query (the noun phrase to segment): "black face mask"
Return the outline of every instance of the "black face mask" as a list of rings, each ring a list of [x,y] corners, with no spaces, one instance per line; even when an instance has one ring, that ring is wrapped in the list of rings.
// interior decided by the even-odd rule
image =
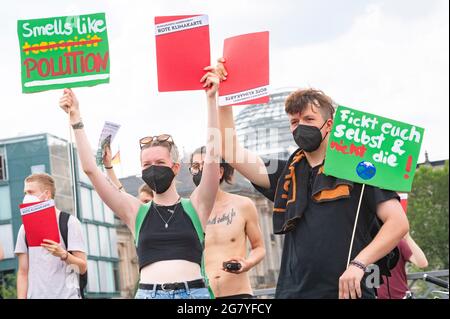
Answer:
[[[171,167],[164,166],[160,165],[152,165],[142,171],[142,178],[147,185],[154,191],[158,194],[161,194],[167,191],[175,177],[175,175]]]
[[[201,181],[202,175],[202,170],[200,170],[197,174],[193,176],[193,182],[196,186],[197,187],[198,187]]]
[[[197,187],[198,187],[201,181],[202,175],[202,170],[201,170],[197,173],[198,174],[193,176],[193,182],[196,186]],[[222,178],[221,178],[219,183],[222,184],[223,180],[223,175]]]
[[[298,146],[306,152],[312,152],[318,149],[323,141],[327,135],[322,138],[321,130],[326,123],[326,120],[320,129],[314,126],[299,124],[293,132],[293,136],[295,141]]]

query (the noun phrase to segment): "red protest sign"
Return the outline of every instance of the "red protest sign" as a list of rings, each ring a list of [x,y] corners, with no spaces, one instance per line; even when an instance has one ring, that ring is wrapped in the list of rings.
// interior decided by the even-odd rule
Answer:
[[[209,23],[207,15],[190,15],[188,16],[163,16],[155,17],[156,54],[157,62],[158,88],[159,92],[194,90],[203,90],[203,85],[200,80],[204,74],[203,68],[210,65],[210,52]]]
[[[54,200],[50,200],[44,202],[21,204],[19,206],[25,231],[27,242],[29,247],[35,247],[40,246],[44,239],[48,239],[59,243],[60,241],[59,230],[57,220]]]
[[[223,57],[225,58],[225,65],[228,73],[227,80],[222,82],[219,91],[219,105],[223,106],[228,105],[254,104],[265,103],[269,102],[269,32],[266,31],[236,36],[225,40],[224,45]]]

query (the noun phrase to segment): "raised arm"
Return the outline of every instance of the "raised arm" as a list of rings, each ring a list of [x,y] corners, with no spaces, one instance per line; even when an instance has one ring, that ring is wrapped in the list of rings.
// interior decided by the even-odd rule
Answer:
[[[260,187],[266,188],[270,188],[270,183],[266,168],[263,161],[260,156],[244,148],[239,142],[237,138],[234,120],[231,106],[224,106],[219,108],[218,114],[219,126],[221,134],[222,148],[222,157],[233,167],[249,180]],[[225,60],[221,58],[215,70],[221,80],[226,80],[227,73],[224,66]]]
[[[78,101],[74,93],[69,89],[65,89],[64,94],[60,100],[60,106],[70,117],[70,123],[74,129],[74,133],[77,147],[81,163],[84,173],[88,176],[99,196],[104,202],[130,229],[134,233],[135,218],[140,205],[139,200],[125,193],[120,192],[103,174],[101,170],[97,166],[92,151],[91,147],[83,127]]]
[[[109,145],[105,145],[105,153],[103,157],[103,164],[106,171],[106,173],[109,179],[117,188],[119,190],[123,192],[125,191],[122,184],[121,183],[117,177],[114,170],[112,162],[112,158],[111,149]]]
[[[208,115],[207,124],[207,136],[206,151],[201,182],[191,195],[191,200],[195,209],[198,213],[204,229],[205,229],[208,218],[213,208],[220,181],[220,144],[220,138],[218,135],[217,104],[217,92],[219,85],[219,79],[215,73],[207,72],[201,80],[204,84],[207,100],[207,111]],[[209,67],[204,69],[208,71],[213,68]]]

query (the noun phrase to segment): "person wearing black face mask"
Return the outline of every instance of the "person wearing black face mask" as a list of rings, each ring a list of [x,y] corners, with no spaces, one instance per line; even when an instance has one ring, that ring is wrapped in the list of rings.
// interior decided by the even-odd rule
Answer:
[[[139,288],[135,297],[139,299],[208,299],[212,297],[202,263],[203,255],[204,230],[213,206],[219,183],[219,156],[213,142],[208,144],[202,181],[199,186],[191,195],[189,199],[180,198],[176,188],[175,178],[180,168],[177,149],[171,136],[167,134],[145,137],[140,140],[142,172],[142,179],[154,192],[154,199],[146,204],[126,193],[119,191],[117,186],[110,182],[97,166],[91,154],[89,142],[84,131],[77,99],[72,90],[66,89],[60,101],[60,107],[69,114],[70,120],[74,133],[83,171],[89,178],[100,197],[127,226],[135,237],[140,273]],[[217,94],[219,83],[218,77],[211,71],[213,67],[207,67],[201,81],[204,85],[207,100],[208,130],[217,129]]]
[[[205,258],[206,271],[211,283],[211,287],[217,299],[245,299],[252,298],[253,293],[248,272],[260,262],[265,256],[264,240],[259,225],[255,204],[249,198],[224,191],[222,185],[217,192],[215,203],[206,227]],[[202,180],[205,155],[205,147],[200,147],[191,154],[190,169],[195,186],[199,186]],[[229,164],[222,160],[220,167],[220,181],[221,185],[225,182],[231,185],[234,170]],[[251,250],[247,255],[247,238],[251,245]]]
[[[172,183],[175,177],[175,174],[173,170],[173,166],[171,167],[159,165],[151,165],[142,171],[142,178],[147,185],[157,194],[163,194],[168,190]]]
[[[274,234],[285,234],[281,265],[275,297],[280,298],[346,299],[367,298],[375,298],[374,287],[367,284],[365,270],[368,265],[381,261],[392,251],[408,230],[408,222],[403,213],[398,195],[393,192],[366,185],[351,256],[352,262],[347,266],[347,261],[354,222],[363,185],[325,175],[323,169],[329,133],[332,127],[334,110],[334,102],[322,92],[314,89],[300,89],[290,94],[285,103],[285,109],[290,122],[291,131],[298,148],[288,159],[264,159],[241,146],[236,136],[232,107],[220,107],[219,112],[219,123],[222,139],[222,153],[225,160],[249,180],[257,190],[274,203],[273,216]],[[222,80],[226,81],[225,59],[219,59],[216,72]],[[375,237],[370,234],[377,219],[382,222]],[[231,143],[229,129],[234,131]],[[245,159],[243,163],[234,159]]]
[[[328,134],[328,131],[324,137],[322,137],[321,129],[327,124],[326,120],[320,128],[313,125],[298,124],[297,128],[293,132],[294,140],[300,149],[306,152],[313,152],[317,150],[321,145],[323,141]]]

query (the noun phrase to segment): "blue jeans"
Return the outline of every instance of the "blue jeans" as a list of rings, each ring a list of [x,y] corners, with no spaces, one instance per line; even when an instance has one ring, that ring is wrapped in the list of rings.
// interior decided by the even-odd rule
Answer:
[[[187,284],[185,284],[186,288],[184,289],[179,289],[170,291],[166,290],[167,291],[161,290],[156,290],[156,285],[153,290],[138,289],[134,299],[210,299],[210,295],[207,288],[197,288],[191,289],[187,287]]]

